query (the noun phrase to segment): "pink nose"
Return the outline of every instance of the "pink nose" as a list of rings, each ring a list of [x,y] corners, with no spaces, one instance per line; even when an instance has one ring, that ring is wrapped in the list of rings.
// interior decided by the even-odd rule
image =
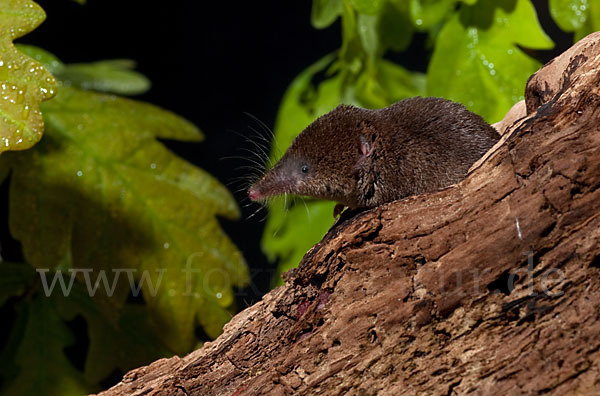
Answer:
[[[251,200],[255,201],[259,199],[260,197],[260,195],[258,191],[254,189],[250,189],[248,192],[248,196]]]

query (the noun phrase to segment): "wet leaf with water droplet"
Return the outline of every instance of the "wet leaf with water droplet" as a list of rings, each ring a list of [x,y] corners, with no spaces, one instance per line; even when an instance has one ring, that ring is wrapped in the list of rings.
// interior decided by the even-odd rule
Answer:
[[[554,20],[561,29],[568,32],[574,31],[582,27],[586,20],[589,6],[588,0],[549,0],[549,7],[551,15]]]
[[[176,353],[186,353],[195,343],[194,326],[201,322],[210,336],[215,337],[231,313],[234,288],[248,283],[248,274],[244,259],[219,226],[216,216],[236,218],[240,213],[230,193],[215,179],[205,172],[181,159],[165,148],[156,138],[198,141],[203,137],[193,125],[172,113],[144,103],[64,86],[53,100],[43,104],[46,131],[45,138],[32,149],[21,153],[5,153],[13,171],[10,190],[10,226],[12,235],[22,243],[25,257],[35,268],[91,268],[93,282],[101,269],[112,275],[114,269],[134,269],[152,317],[164,342]],[[119,310],[131,289],[126,276],[122,276],[114,294],[110,297],[101,287],[95,298],[105,314],[117,318]],[[154,170],[149,163],[160,164]],[[216,298],[217,291],[223,295],[221,299]]]
[[[31,45],[21,44],[19,43],[14,45],[18,50],[33,59],[42,64],[48,71],[54,75],[60,72],[64,69],[65,65],[53,54],[41,48]]]
[[[409,0],[410,15],[414,26],[420,31],[424,31],[439,23],[454,9],[455,5],[459,0]],[[396,0],[399,1],[406,1],[404,0]]]
[[[529,0],[479,0],[475,5],[462,7],[443,27],[437,39],[434,52],[428,69],[427,90],[428,95],[443,97],[463,103],[471,110],[481,115],[489,122],[495,122],[501,119],[515,102],[523,98],[525,82],[542,64],[526,55],[519,47],[535,49],[547,49],[552,47],[553,43],[539,25],[534,7]]]
[[[575,41],[579,40],[587,35],[600,30],[600,2],[594,1],[589,4],[588,10],[588,16],[585,22],[582,27],[575,32]]]
[[[17,50],[12,41],[35,29],[45,18],[45,13],[38,5],[29,0],[13,0],[0,2],[0,115],[2,119],[0,123],[0,152],[11,150],[24,150],[29,148],[39,141],[45,128],[39,108],[40,102],[52,98],[56,89],[56,82],[52,75],[37,61],[25,55]]]
[[[574,39],[577,41],[591,33],[598,31],[600,31],[600,1],[589,1],[587,7],[585,11],[586,15],[585,21],[582,26],[575,30],[575,35]]]
[[[575,32],[574,40],[577,41],[589,34],[600,30],[600,2],[596,0],[550,0],[549,3],[550,12],[554,20],[561,29],[568,32]]]

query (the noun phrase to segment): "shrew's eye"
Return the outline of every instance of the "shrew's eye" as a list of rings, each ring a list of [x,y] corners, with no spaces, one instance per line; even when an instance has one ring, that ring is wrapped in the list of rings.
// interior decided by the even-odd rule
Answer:
[[[301,172],[305,174],[308,173],[309,169],[307,165],[303,165],[301,168]]]

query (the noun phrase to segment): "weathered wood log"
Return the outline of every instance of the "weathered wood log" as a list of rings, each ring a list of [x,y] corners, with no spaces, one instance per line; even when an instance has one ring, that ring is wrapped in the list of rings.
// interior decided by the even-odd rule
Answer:
[[[285,285],[270,292],[258,303],[235,316],[218,339],[183,358],[164,359],[127,373],[120,383],[102,395],[278,395],[301,394],[346,395],[437,395],[600,394],[600,147],[600,33],[592,34],[532,77],[526,88],[527,115],[522,104],[516,108],[517,115],[500,127],[505,138],[477,165],[463,182],[437,193],[412,197],[342,219],[304,258],[298,269],[287,272]]]

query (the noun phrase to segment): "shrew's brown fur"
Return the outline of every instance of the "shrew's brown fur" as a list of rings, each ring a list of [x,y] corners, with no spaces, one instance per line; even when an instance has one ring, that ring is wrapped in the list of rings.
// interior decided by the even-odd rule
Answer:
[[[408,196],[431,192],[458,182],[465,176],[470,166],[495,144],[500,137],[495,130],[479,116],[469,111],[461,104],[438,98],[417,98],[405,99],[384,109],[369,110],[343,105],[317,119],[298,135],[279,162],[249,189],[250,198],[260,200],[270,196],[290,193],[335,201],[352,208],[373,207]]]

